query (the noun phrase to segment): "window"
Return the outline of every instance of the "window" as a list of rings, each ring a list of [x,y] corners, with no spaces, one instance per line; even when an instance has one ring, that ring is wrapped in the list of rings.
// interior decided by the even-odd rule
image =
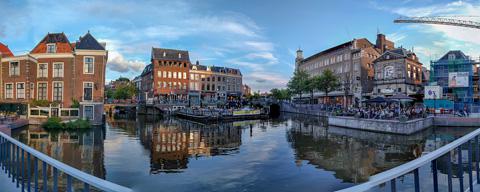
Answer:
[[[187,73],[185,72],[183,72],[183,79],[187,79]]]
[[[182,79],[182,73],[180,72],[178,72],[178,79]]]
[[[8,83],[6,84],[5,85],[5,98],[8,99],[13,99],[13,84],[9,83]]]
[[[402,89],[400,88],[398,88],[398,92],[402,92]]]
[[[162,71],[158,71],[157,74],[157,75],[160,79],[162,76]]]
[[[173,72],[173,78],[176,79],[177,77],[177,72]]]
[[[93,74],[94,72],[94,57],[84,57],[84,74]]]
[[[92,101],[93,99],[93,83],[91,82],[84,82],[83,85],[83,100],[86,101]]]
[[[47,77],[48,77],[48,64],[44,63],[40,64],[38,64],[37,75],[38,78]]]
[[[64,75],[63,63],[54,63],[53,66],[53,77],[63,77]]]
[[[10,62],[9,71],[9,75],[12,76],[19,76],[20,74],[20,69],[19,62]]]
[[[56,53],[56,45],[54,44],[47,44],[47,53]]]
[[[63,82],[53,82],[53,101],[62,101],[63,99]]]
[[[17,83],[17,90],[16,88],[17,95],[17,99],[25,99],[25,83]]]
[[[84,106],[84,118],[90,120],[94,120],[94,106],[89,105],[85,105],[87,106]]]
[[[190,74],[190,80],[195,80],[195,75],[194,74]]]
[[[33,99],[35,98],[34,93],[35,88],[34,90],[35,85],[34,87],[35,84],[34,83],[30,83],[30,88],[29,86],[30,91],[29,95],[30,93],[30,98]]]
[[[47,100],[47,83],[38,83],[38,98],[36,99],[41,100]]]
[[[168,74],[168,78],[172,78],[172,74],[169,70]]]

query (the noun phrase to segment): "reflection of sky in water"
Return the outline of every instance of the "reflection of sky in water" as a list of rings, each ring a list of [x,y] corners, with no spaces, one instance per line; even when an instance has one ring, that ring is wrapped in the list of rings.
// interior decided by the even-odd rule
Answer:
[[[174,191],[331,191],[351,186],[353,181],[361,182],[369,176],[378,172],[395,166],[415,157],[414,153],[420,153],[431,150],[447,143],[449,139],[462,135],[470,129],[442,129],[430,130],[410,136],[390,135],[330,127],[326,130],[318,118],[301,118],[297,116],[288,116],[266,122],[253,121],[251,138],[248,123],[244,124],[239,132],[233,132],[239,129],[231,124],[207,127],[182,121],[180,126],[177,120],[160,121],[155,124],[145,124],[143,120],[130,122],[123,120],[107,125],[104,143],[95,141],[95,154],[93,158],[82,159],[82,162],[90,160],[94,167],[104,168],[106,170],[98,172],[108,180],[141,191],[159,191],[163,190]],[[217,136],[209,139],[214,143],[207,144],[207,152],[200,150],[202,154],[196,156],[185,151],[187,160],[182,162],[186,164],[174,172],[166,170],[151,171],[159,167],[158,162],[151,158],[172,158],[166,153],[158,153],[159,133],[197,134],[206,140],[213,134]],[[80,136],[80,141],[89,141],[87,143],[73,144],[79,149],[84,149],[86,145],[92,145],[92,137]],[[230,151],[219,149],[226,146],[230,147]],[[57,153],[62,153],[61,149],[51,149]],[[102,134],[100,130],[88,135]],[[48,144],[40,142],[43,148]],[[230,135],[226,138],[227,130]]]

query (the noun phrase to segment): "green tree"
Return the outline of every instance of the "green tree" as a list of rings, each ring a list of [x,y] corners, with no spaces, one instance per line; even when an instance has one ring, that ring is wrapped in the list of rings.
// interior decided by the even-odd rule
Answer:
[[[136,87],[132,84],[124,84],[126,85],[121,85],[117,87],[113,93],[113,98],[116,99],[130,99],[136,95],[137,93]]]
[[[316,82],[317,87],[316,85],[317,90],[324,92],[325,94],[326,104],[328,101],[328,94],[333,91],[339,88],[340,87],[340,83],[339,79],[331,70],[327,69],[322,72],[322,74],[315,80]]]
[[[292,93],[300,95],[299,96],[301,100],[302,97],[302,93],[303,93],[308,90],[308,84],[309,74],[302,70],[296,70],[293,75],[293,76],[290,80],[287,85],[288,88]]]
[[[289,100],[291,96],[290,91],[287,89],[279,89],[275,88],[271,90],[270,93],[272,97],[278,100]]]

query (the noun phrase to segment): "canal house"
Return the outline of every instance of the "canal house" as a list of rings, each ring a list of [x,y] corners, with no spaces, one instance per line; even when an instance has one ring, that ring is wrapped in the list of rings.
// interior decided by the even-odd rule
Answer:
[[[0,97],[1,104],[10,104],[12,103],[30,106],[28,110],[24,115],[41,119],[52,116],[58,116],[64,118],[82,118],[89,119],[92,124],[102,124],[103,101],[105,78],[105,70],[108,54],[104,43],[100,43],[88,32],[73,43],[68,40],[67,36],[63,33],[49,33],[28,53],[21,55],[15,55],[11,54],[1,58],[1,87],[2,93]]]

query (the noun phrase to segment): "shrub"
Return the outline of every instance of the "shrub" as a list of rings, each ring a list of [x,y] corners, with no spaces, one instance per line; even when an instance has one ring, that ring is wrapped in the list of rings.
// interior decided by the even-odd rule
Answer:
[[[90,124],[89,120],[79,119],[71,121],[64,123],[62,121],[59,117],[50,117],[46,122],[42,124],[42,128],[47,129],[87,129],[91,127]]]
[[[52,117],[48,118],[46,122],[44,122],[41,126],[46,129],[62,129],[63,127],[63,123],[62,123],[60,118],[58,117]]]
[[[32,100],[30,104],[33,106],[31,107],[48,107],[51,103],[49,101],[45,100]]]
[[[90,124],[89,120],[79,119],[78,119],[74,121],[70,121],[66,123],[65,122],[64,128],[67,129],[85,129],[90,128]]]
[[[80,105],[79,101],[73,98],[72,99],[72,103],[71,108],[79,108],[80,106]]]

